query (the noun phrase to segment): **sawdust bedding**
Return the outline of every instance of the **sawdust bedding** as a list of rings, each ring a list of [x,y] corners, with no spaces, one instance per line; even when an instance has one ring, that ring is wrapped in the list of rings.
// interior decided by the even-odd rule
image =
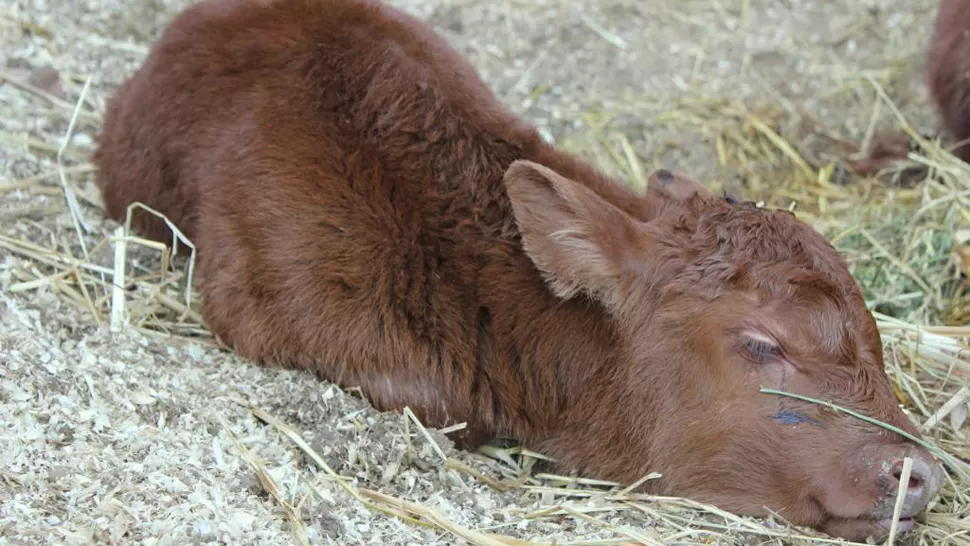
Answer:
[[[203,342],[169,337],[132,329],[111,333],[106,319],[54,287],[70,285],[69,279],[28,284],[54,270],[6,246],[0,256],[0,544],[293,544],[298,542],[284,503],[297,507],[306,539],[313,544],[449,544],[463,541],[440,527],[423,527],[367,507],[311,461],[291,438],[256,418],[248,408],[257,408],[295,428],[334,471],[364,487],[430,507],[455,525],[512,536],[584,541],[616,539],[616,532],[576,516],[523,520],[523,515],[556,502],[553,496],[520,490],[498,492],[468,473],[445,468],[433,444],[396,413],[379,414],[358,397],[301,372],[259,368]],[[467,54],[507,103],[541,126],[551,138],[565,139],[585,126],[580,114],[592,108],[621,107],[629,97],[648,97],[658,105],[692,89],[739,98],[780,95],[833,117],[811,94],[833,84],[820,77],[834,54],[849,66],[881,58],[891,46],[895,57],[911,58],[921,44],[888,44],[877,28],[883,24],[910,25],[918,37],[927,19],[929,2],[880,2],[884,10],[864,29],[837,43],[865,7],[856,0],[826,3],[846,10],[841,17],[802,2],[792,7],[769,1],[706,3],[610,1],[593,6],[577,0],[522,2],[404,0],[393,2],[431,21]],[[77,118],[61,160],[64,166],[83,166],[65,176],[78,198],[89,250],[105,239],[116,224],[103,220],[85,163],[98,129],[97,119],[110,92],[137,66],[160,29],[187,1],[86,0],[75,2],[13,0],[0,9],[0,187],[0,235],[77,256],[82,255],[58,176],[18,182],[55,169],[57,152],[86,79],[84,114]],[[666,165],[706,176],[718,173],[712,147],[698,134],[677,131],[631,115],[655,141],[636,142],[648,148],[669,137],[682,142],[661,156]],[[498,480],[515,476],[508,463],[451,449],[443,434],[431,432],[445,455]],[[643,530],[651,526],[651,515],[618,511],[599,515],[601,521]],[[158,252],[133,248],[128,259],[147,272],[158,265]],[[697,543],[705,534],[686,532],[670,543]],[[111,269],[110,245],[91,260]],[[799,40],[832,41],[832,48],[804,48]]]

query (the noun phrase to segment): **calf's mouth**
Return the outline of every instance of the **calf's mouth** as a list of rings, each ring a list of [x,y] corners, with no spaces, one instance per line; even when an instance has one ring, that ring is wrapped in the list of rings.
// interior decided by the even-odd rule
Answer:
[[[875,478],[882,493],[868,512],[855,518],[832,517],[822,526],[822,530],[831,535],[855,541],[864,541],[870,539],[879,541],[885,539],[890,532],[900,490],[900,481],[903,477],[901,455],[898,451],[894,456],[883,460]],[[943,467],[925,450],[910,447],[904,454],[912,459],[912,465],[907,485],[901,503],[897,526],[897,533],[906,533],[912,531],[918,516],[923,512],[933,497],[938,493],[944,478]]]
[[[857,542],[864,542],[868,540],[879,542],[887,538],[890,532],[892,522],[892,518],[878,520],[874,519],[862,518],[858,519],[830,519],[822,526],[822,530],[829,535]],[[897,528],[897,534],[909,533],[914,529],[917,518],[913,516],[899,517]]]

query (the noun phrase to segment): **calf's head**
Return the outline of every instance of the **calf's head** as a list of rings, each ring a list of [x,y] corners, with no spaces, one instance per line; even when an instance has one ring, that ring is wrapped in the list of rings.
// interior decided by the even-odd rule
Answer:
[[[597,471],[630,482],[653,470],[664,475],[651,486],[662,492],[687,496],[745,515],[766,515],[774,512],[789,521],[855,540],[887,534],[905,456],[914,460],[902,516],[904,529],[938,491],[944,474],[930,453],[896,434],[818,405],[759,391],[762,386],[829,401],[917,434],[898,406],[885,373],[879,333],[857,286],[837,252],[815,231],[786,211],[767,210],[713,195],[691,178],[660,170],[651,177],[638,219],[583,186],[539,164],[521,161],[510,166],[504,178],[525,251],[559,298],[592,297],[603,305],[620,341],[618,363],[600,371],[608,386],[595,400],[576,395],[577,414],[592,423],[583,442],[598,452],[572,458],[599,461]],[[602,403],[605,391],[615,402]]]

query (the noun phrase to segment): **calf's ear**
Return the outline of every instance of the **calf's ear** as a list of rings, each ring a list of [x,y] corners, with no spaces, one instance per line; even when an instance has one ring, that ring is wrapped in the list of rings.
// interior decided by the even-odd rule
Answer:
[[[706,198],[712,196],[711,191],[698,181],[682,173],[659,168],[649,176],[647,182],[647,196],[660,199],[671,199],[677,201],[685,201],[695,195],[700,195]]]
[[[522,236],[524,249],[555,294],[565,300],[584,292],[612,307],[617,303],[621,275],[638,255],[639,238],[636,220],[586,187],[540,164],[525,160],[518,160],[507,169],[504,180],[515,218]]]

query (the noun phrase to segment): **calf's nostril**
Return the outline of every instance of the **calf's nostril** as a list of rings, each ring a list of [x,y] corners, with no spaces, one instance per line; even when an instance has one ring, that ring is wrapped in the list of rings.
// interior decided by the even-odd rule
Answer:
[[[929,465],[921,459],[914,457],[908,481],[907,496],[915,496],[920,495],[927,475],[930,471]],[[904,460],[900,459],[893,464],[891,474],[896,484],[902,479]]]
[[[911,477],[908,482],[907,495],[917,495],[922,493],[922,489],[923,483],[922,479],[915,477]]]

